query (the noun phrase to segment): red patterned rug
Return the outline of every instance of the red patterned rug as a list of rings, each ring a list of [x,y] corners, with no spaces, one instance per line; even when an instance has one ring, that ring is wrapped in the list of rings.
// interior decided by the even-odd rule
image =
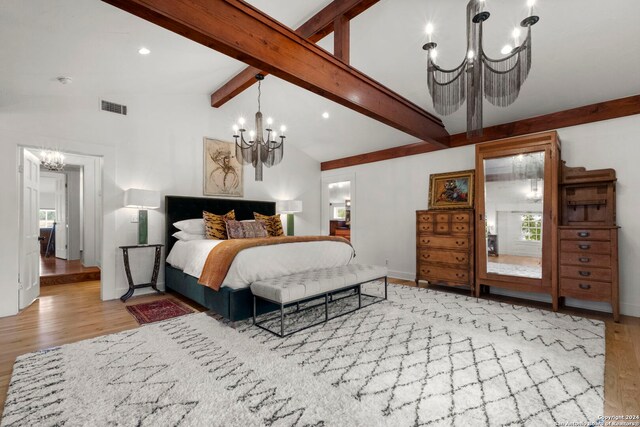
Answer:
[[[126,306],[127,310],[135,317],[139,324],[151,323],[168,319],[188,314],[195,313],[192,309],[171,299],[164,299],[149,303],[144,303]]]

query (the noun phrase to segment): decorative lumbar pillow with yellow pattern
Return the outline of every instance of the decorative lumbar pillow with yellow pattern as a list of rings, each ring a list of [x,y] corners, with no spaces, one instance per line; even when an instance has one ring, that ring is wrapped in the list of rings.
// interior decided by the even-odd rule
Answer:
[[[284,233],[281,219],[279,215],[268,216],[254,212],[254,218],[265,223],[268,233],[270,237],[284,236]]]
[[[233,209],[226,214],[222,215],[217,215],[203,210],[203,217],[205,226],[205,230],[206,238],[209,239],[225,240],[228,239],[225,220],[235,220],[235,213]]]

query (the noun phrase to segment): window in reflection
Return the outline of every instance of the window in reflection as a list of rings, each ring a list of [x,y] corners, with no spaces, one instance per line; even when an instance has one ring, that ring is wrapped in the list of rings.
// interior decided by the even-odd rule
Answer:
[[[544,152],[539,152],[485,160],[485,208],[487,248],[487,273],[533,278],[541,278],[542,274],[543,200],[544,176]]]

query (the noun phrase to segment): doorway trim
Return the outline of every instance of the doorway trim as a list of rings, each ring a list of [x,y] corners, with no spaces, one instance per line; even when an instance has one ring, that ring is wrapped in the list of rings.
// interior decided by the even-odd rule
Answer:
[[[101,288],[101,300],[110,299],[106,296],[104,275],[102,274],[104,262],[104,249],[106,244],[103,238],[105,234],[103,230],[105,213],[103,196],[104,168],[104,155],[87,154],[65,149],[56,149],[65,155],[65,163],[82,167],[82,186],[81,204],[83,223],[81,249],[82,247],[82,262],[100,267],[101,271]],[[43,148],[20,144],[17,145],[19,154],[25,151],[36,153]],[[23,219],[23,207],[21,202],[19,209],[18,225],[21,226]],[[18,258],[18,270],[24,261],[21,253]],[[90,235],[93,244],[86,245],[86,235]],[[18,302],[20,299],[20,285],[18,282],[17,288]],[[18,197],[22,200],[23,190],[20,186]],[[87,197],[87,189],[93,193],[92,197]],[[21,310],[18,304],[16,313]],[[92,222],[93,226],[84,227]],[[19,236],[21,245],[23,237]],[[18,167],[17,172],[21,173]]]
[[[357,216],[356,178],[356,172],[349,172],[347,173],[323,173],[321,181],[322,208],[321,219],[322,217],[321,232],[322,235],[329,235],[330,208],[329,207],[329,194],[328,185],[334,183],[349,181],[350,182],[351,204],[351,218],[352,224],[350,232],[352,246],[356,249],[358,223]]]

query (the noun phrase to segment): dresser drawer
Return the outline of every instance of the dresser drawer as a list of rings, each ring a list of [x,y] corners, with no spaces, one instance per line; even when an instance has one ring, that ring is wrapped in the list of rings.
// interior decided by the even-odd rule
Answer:
[[[462,222],[469,223],[471,218],[471,214],[469,213],[452,213],[451,218],[452,222]]]
[[[435,281],[439,280],[450,281],[461,283],[467,283],[469,280],[469,272],[466,270],[451,268],[430,265],[428,264],[422,264],[419,269],[420,276],[426,280],[431,281]]]
[[[610,282],[612,279],[611,269],[607,268],[601,268],[574,266],[570,266],[560,265],[560,277],[579,280],[590,280]]]
[[[436,250],[422,250],[420,252],[418,262],[441,263],[445,263],[459,265],[464,266],[468,266],[470,262],[470,254],[464,252],[460,252]]]
[[[560,284],[560,297],[571,297],[579,299],[584,299],[596,301],[609,301],[611,297],[611,283],[586,280],[561,279]]]
[[[574,252],[588,254],[611,254],[611,246],[610,242],[600,241],[587,241],[565,240],[561,240],[560,244],[560,248],[561,252]]]
[[[422,223],[423,222],[427,222],[432,223],[434,220],[434,215],[430,213],[422,213],[418,214],[418,222]]]
[[[560,257],[560,261],[561,265],[573,265],[595,267],[602,267],[607,268],[611,267],[611,259],[610,255],[600,254],[588,254],[572,252],[562,252]]]
[[[560,232],[560,239],[596,240],[610,241],[610,230],[592,229],[561,229]]]
[[[439,214],[435,214],[435,218],[436,222],[441,223],[446,223],[450,222],[450,217],[452,216],[448,213],[437,213]]]
[[[419,236],[418,240],[418,244],[425,247],[434,248],[457,249],[469,249],[469,240],[466,238],[444,237],[436,236]]]
[[[434,229],[433,224],[435,223],[431,222],[419,222],[418,225],[418,230],[421,232],[433,232]]]
[[[449,222],[436,222],[435,225],[435,232],[441,234],[449,234],[451,231],[451,227]]]
[[[451,232],[454,233],[469,233],[470,231],[470,227],[469,223],[455,223],[455,222],[451,224]]]

